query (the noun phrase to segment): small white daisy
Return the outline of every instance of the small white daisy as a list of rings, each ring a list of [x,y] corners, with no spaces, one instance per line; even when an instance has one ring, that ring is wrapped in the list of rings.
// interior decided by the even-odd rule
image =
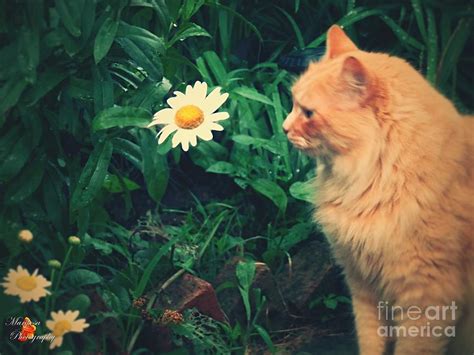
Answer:
[[[2,283],[2,285],[5,289],[4,293],[8,295],[19,296],[21,304],[32,300],[36,302],[42,297],[44,297],[51,293],[45,288],[51,286],[51,282],[41,275],[38,275],[38,268],[31,274],[19,264],[16,270],[10,268],[8,275],[3,279],[7,282]]]
[[[216,87],[207,97],[207,83],[197,81],[193,86],[187,85],[185,94],[178,91],[173,92],[175,96],[168,99],[167,102],[170,108],[166,108],[159,111],[153,116],[153,121],[147,126],[161,125],[165,125],[158,133],[158,144],[162,144],[170,134],[176,131],[172,139],[172,147],[174,148],[180,143],[183,150],[188,151],[189,145],[196,146],[198,137],[206,141],[211,140],[213,136],[211,130],[222,131],[223,127],[216,122],[230,118],[228,112],[215,112],[228,98],[228,93],[220,94],[221,87]]]
[[[52,332],[54,339],[50,345],[50,349],[61,346],[63,342],[63,337],[66,333],[73,332],[83,332],[85,328],[89,327],[89,323],[86,323],[85,319],[77,319],[80,311],[71,311],[69,310],[65,313],[61,310],[57,312],[51,312],[52,320],[47,320],[46,325]]]

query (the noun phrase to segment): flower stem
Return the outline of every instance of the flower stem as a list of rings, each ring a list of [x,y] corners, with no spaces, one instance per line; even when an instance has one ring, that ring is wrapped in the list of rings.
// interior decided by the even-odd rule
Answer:
[[[52,302],[51,309],[54,309],[55,303],[57,296],[57,292],[59,288],[60,283],[62,279],[63,274],[69,260],[73,247],[73,245],[69,245],[65,257],[64,261],[61,266],[56,282],[52,296]]]

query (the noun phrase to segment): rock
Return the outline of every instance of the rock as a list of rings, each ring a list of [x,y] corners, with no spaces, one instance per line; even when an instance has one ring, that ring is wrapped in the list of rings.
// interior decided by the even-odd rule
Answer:
[[[331,257],[327,243],[316,240],[309,242],[305,247],[300,249],[292,258],[291,263],[286,265],[284,270],[275,277],[282,296],[291,309],[303,315],[308,309],[309,303],[313,300],[316,293],[324,293],[324,289],[330,289],[334,283],[334,279],[338,278],[336,269]]]
[[[197,277],[187,273],[186,273],[174,282],[161,293],[155,303],[154,307],[158,307],[161,309],[170,309],[175,310],[181,313],[186,309],[195,308],[201,313],[221,322],[225,322],[226,318],[219,304],[214,289],[210,283]]]
[[[152,307],[159,310],[170,310],[176,312],[170,312],[178,315],[188,309],[195,308],[202,314],[221,322],[226,322],[226,317],[219,304],[214,289],[211,284],[197,277],[187,273],[177,279],[162,291],[156,290],[149,293],[147,297],[148,299],[155,293],[159,292],[158,296]],[[174,345],[172,341],[172,334],[170,328],[161,322],[154,321],[148,322],[150,326],[144,327],[144,341],[151,350],[158,353],[168,352],[174,349]],[[146,311],[143,318],[147,319]]]
[[[279,328],[278,324],[286,324],[289,317],[310,317],[309,306],[310,302],[314,300],[317,295],[322,295],[334,292],[335,287],[340,287],[339,272],[333,263],[327,243],[316,240],[310,242],[302,248],[291,258],[291,262],[286,265],[282,271],[274,275],[265,263],[256,262],[256,274],[252,288],[260,288],[267,299],[267,314],[272,324]],[[217,277],[214,284],[216,288],[224,285],[233,287],[227,287],[218,293],[219,301],[232,323],[245,321],[245,312],[237,286],[237,281],[235,273],[237,263],[243,259],[236,257],[227,263]]]
[[[230,286],[225,288],[218,293],[218,299],[222,307],[225,311],[232,323],[238,321],[242,324],[246,321],[245,312],[240,293],[237,287],[238,283],[236,276],[236,269],[237,263],[243,259],[239,257],[235,257],[227,263],[219,274],[218,274],[214,283],[215,287]],[[270,269],[265,263],[259,262],[255,262],[255,276],[252,287],[261,289],[263,294],[267,296],[272,295],[275,299],[271,302],[283,307],[280,297],[278,295],[277,286]]]

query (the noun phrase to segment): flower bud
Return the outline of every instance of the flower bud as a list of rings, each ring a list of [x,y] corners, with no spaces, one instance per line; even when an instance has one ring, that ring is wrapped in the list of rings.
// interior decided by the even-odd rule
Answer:
[[[72,245],[80,245],[81,241],[79,237],[75,236],[70,236],[68,239],[69,244]]]
[[[31,231],[26,229],[25,230],[21,230],[18,234],[18,238],[21,242],[26,243],[30,243],[33,239],[33,235]]]
[[[62,268],[61,267],[61,262],[55,259],[52,259],[48,261],[48,265],[53,268],[58,269]]]

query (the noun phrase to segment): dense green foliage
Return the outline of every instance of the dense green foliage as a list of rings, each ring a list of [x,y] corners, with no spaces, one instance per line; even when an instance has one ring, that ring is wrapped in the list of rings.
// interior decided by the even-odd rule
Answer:
[[[236,255],[264,261],[277,270],[299,244],[314,231],[309,221],[308,183],[313,173],[312,162],[289,145],[280,127],[291,106],[290,86],[295,76],[278,67],[277,60],[294,49],[324,45],[325,32],[331,23],[343,24],[352,38],[364,49],[384,51],[402,56],[426,74],[429,80],[457,103],[460,110],[472,110],[473,52],[466,44],[472,43],[473,7],[462,1],[425,1],[417,0],[381,5],[376,1],[273,1],[160,0],[6,0],[0,1],[0,251],[2,276],[19,263],[31,270],[38,268],[53,284],[50,298],[21,305],[15,297],[0,295],[1,315],[11,316],[29,315],[44,324],[53,309],[77,309],[97,331],[67,338],[61,349],[76,352],[97,349],[107,350],[108,345],[100,326],[108,317],[117,320],[121,347],[137,354],[145,348],[138,339],[144,323],[131,305],[133,300],[179,271],[188,270],[212,281],[225,261]],[[170,138],[160,147],[156,142],[154,129],[145,128],[153,113],[166,106],[166,97],[198,79],[207,82],[210,87],[220,86],[231,95],[224,108],[231,118],[223,122],[225,129],[214,141],[201,142],[187,154],[171,147]],[[237,271],[238,287],[245,305],[247,323],[235,326],[207,324],[216,328],[214,337],[199,337],[199,323],[191,320],[175,332],[193,341],[199,349],[214,348],[241,353],[256,337],[273,348],[269,333],[257,322],[266,296],[256,295],[254,305],[248,301],[253,270],[244,262]],[[89,312],[91,290],[102,297],[109,311]],[[30,229],[34,235],[32,244],[22,244],[17,237],[20,229]],[[19,346],[2,333],[0,347],[17,353]],[[202,183],[187,191],[185,182],[197,175]],[[63,267],[57,272],[47,266],[50,259],[60,259]],[[68,245],[67,236],[78,235],[82,241],[81,246]],[[195,195],[203,188],[212,194],[204,203]],[[164,217],[178,216],[178,224]],[[176,209],[179,198],[187,200]]]

